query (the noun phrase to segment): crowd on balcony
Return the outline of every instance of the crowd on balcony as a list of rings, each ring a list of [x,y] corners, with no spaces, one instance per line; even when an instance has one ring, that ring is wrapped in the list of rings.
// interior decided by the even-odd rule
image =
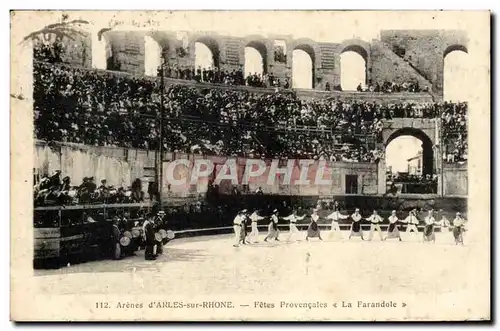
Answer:
[[[130,187],[116,187],[107,184],[107,180],[102,178],[98,187],[93,177],[84,177],[80,185],[73,185],[69,176],[66,176],[61,179],[61,171],[57,170],[51,175],[44,174],[39,178],[35,178],[34,197],[34,206],[41,206],[79,204],[87,204],[104,203],[108,204],[115,203],[131,203],[144,201],[144,192],[142,192],[142,184],[140,179],[135,179]]]
[[[417,82],[412,82],[398,83],[386,81],[382,83],[377,82],[373,85],[371,81],[366,86],[361,83],[357,85],[356,91],[359,92],[382,93],[399,93],[403,92],[416,93],[429,92],[429,88],[425,87],[421,88]],[[328,91],[334,90],[335,91],[343,91],[342,86],[338,85],[332,86],[328,81],[325,85],[325,90]]]
[[[292,86],[288,77],[280,79],[272,73],[250,73],[245,76],[242,66],[237,70],[223,70],[217,67],[210,67],[202,68],[201,66],[196,69],[192,66],[182,66],[175,63],[171,65],[167,64],[163,66],[164,73],[164,77],[169,78],[194,81],[200,83],[219,84],[235,86],[247,86],[261,88],[281,88],[288,89]],[[161,74],[162,67],[158,67],[158,76],[162,75]]]
[[[466,115],[466,104],[458,106],[454,104],[427,104],[417,105],[409,103],[386,105],[369,102],[345,101],[334,99],[301,100],[291,90],[272,93],[251,93],[247,91],[192,87],[184,85],[175,85],[168,88],[164,96],[164,145],[167,150],[181,152],[262,157],[320,158],[350,162],[377,161],[383,153],[375,148],[375,140],[380,137],[383,120],[399,117],[433,118],[443,113],[445,123],[444,132],[462,130],[462,146],[466,135],[466,122],[461,121]],[[34,77],[35,134],[38,139],[98,145],[151,149],[159,147],[159,120],[160,100],[158,80],[65,66],[35,62]]]
[[[390,93],[394,93],[407,92],[414,93],[429,92],[429,88],[427,86],[421,87],[417,81],[411,82],[397,83],[395,82],[385,81],[382,83],[378,82],[374,84],[370,83],[364,88],[360,83],[357,88],[357,91],[362,92],[373,92]]]

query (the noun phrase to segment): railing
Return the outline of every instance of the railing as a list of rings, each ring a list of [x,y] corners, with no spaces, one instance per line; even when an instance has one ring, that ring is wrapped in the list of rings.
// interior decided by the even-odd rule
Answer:
[[[102,209],[125,208],[149,208],[152,206],[151,203],[118,203],[116,204],[91,204],[69,205],[45,206],[34,207],[34,211],[45,211],[66,210],[73,210],[96,209]]]

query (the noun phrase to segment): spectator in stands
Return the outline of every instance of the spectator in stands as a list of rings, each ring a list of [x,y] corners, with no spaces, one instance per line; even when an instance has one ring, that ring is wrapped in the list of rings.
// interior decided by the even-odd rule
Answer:
[[[60,191],[66,192],[70,191],[71,187],[71,180],[69,176],[65,176],[62,181],[61,188],[60,186]]]
[[[84,203],[112,203],[139,202],[143,201],[144,193],[140,190],[141,186],[140,179],[136,179],[132,184],[135,192],[126,192],[122,186],[115,190],[112,186],[107,186],[105,178],[101,181],[101,185],[97,189],[92,177],[84,177],[82,184],[75,187],[70,186],[71,181],[69,176],[64,177],[60,186],[50,186],[50,178],[45,174],[34,188],[34,202],[35,206],[61,204]]]
[[[158,202],[160,200],[158,186],[155,180],[151,182],[149,182],[148,187],[148,193],[150,201],[154,202]]]
[[[140,179],[138,178],[134,180],[131,187],[132,197],[133,201],[137,202],[141,202],[144,201],[144,194],[142,191],[142,183]]]

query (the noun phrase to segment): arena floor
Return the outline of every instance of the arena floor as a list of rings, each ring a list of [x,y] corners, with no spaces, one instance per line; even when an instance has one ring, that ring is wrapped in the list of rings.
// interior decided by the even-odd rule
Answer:
[[[376,236],[372,242],[354,238],[347,242],[348,233],[343,231],[344,241],[316,240],[287,243],[283,241],[270,243],[261,242],[265,234],[261,234],[260,243],[234,248],[232,235],[205,236],[175,240],[165,246],[164,254],[155,261],[144,261],[144,251],[139,251],[137,255],[117,261],[110,260],[89,262],[53,270],[35,270],[38,290],[46,293],[79,295],[94,294],[110,295],[124,293],[128,296],[150,294],[170,298],[229,298],[233,300],[237,298],[294,298],[331,301],[356,300],[370,301],[404,299],[406,304],[427,314],[429,306],[457,313],[458,318],[468,316],[483,316],[489,305],[489,299],[483,295],[489,275],[489,266],[477,267],[479,261],[471,261],[470,256],[479,256],[474,251],[474,242],[465,237],[466,246],[456,246],[450,232],[436,233],[436,243],[421,243],[421,234],[402,234],[403,242],[393,239],[382,242]],[[280,237],[285,240],[289,233],[283,232]],[[327,237],[327,231],[322,231],[323,237]]]
[[[294,291],[327,291],[333,288],[338,292],[353,284],[364,293],[383,291],[426,291],[449,292],[467,285],[458,277],[448,277],[449,275],[466,274],[470,272],[466,262],[473,246],[466,240],[466,246],[456,246],[450,233],[436,233],[436,243],[421,243],[421,234],[402,234],[403,242],[393,238],[383,242],[375,235],[373,241],[362,241],[357,237],[347,241],[348,233],[343,231],[343,241],[329,241],[327,231],[323,231],[324,242],[314,238],[309,241],[287,242],[288,232],[282,232],[280,236],[281,242],[263,243],[264,234],[260,234],[259,243],[234,248],[232,235],[203,236],[192,238],[177,239],[165,246],[164,254],[155,261],[144,261],[144,251],[139,251],[136,256],[128,257],[118,261],[109,260],[88,262],[55,270],[35,270],[36,275],[51,281],[47,283],[51,291],[62,293],[115,293],[124,287],[118,282],[109,282],[105,289],[95,280],[110,277],[123,277],[136,285],[129,288],[129,293],[135,291],[156,293],[159,287],[167,294],[216,294],[231,293],[235,290],[252,293],[264,291],[288,293],[292,282],[306,282],[314,278],[314,287],[300,286],[294,287]],[[163,282],[176,285],[162,287]],[[305,237],[305,232],[301,232],[299,239]]]

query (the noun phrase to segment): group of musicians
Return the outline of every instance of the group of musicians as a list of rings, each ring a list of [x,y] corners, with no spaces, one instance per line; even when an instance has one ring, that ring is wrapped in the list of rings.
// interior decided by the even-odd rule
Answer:
[[[365,239],[361,225],[361,221],[365,219],[370,223],[370,227],[368,240],[372,240],[376,231],[382,241],[393,238],[402,241],[399,228],[402,224],[406,225],[406,233],[418,233],[418,226],[420,222],[415,209],[409,212],[408,216],[403,219],[399,219],[394,209],[388,218],[389,224],[385,237],[383,235],[380,225],[384,220],[375,209],[369,217],[363,217],[357,207],[352,215],[345,215],[340,212],[336,205],[333,212],[325,218],[331,221],[331,228],[329,232],[329,238],[335,240],[343,239],[338,221],[350,218],[352,221],[350,229],[349,240],[353,237],[360,237],[363,241]],[[239,247],[240,244],[245,244],[256,243],[259,235],[258,226],[258,221],[265,219],[266,217],[259,215],[256,209],[251,215],[247,209],[242,209],[235,217],[233,222],[234,236],[235,234],[233,247]],[[451,224],[444,214],[439,222],[435,219],[433,210],[429,210],[427,215],[424,219],[424,226],[422,237],[422,242],[435,242],[435,227],[447,228],[452,232],[456,244],[463,244],[463,233],[465,229],[466,220],[462,217],[461,213],[457,212]],[[269,218],[268,233],[264,240],[266,243],[270,240],[279,241],[279,236],[278,223],[280,218],[289,222],[289,235],[287,241],[298,241],[297,237],[300,233],[296,225],[297,222],[304,219],[307,215],[297,215],[298,211],[295,209],[290,215],[283,217],[279,217],[279,213],[276,208],[271,214]],[[318,208],[314,208],[310,218],[311,219],[307,231],[306,240],[317,237],[322,240],[321,233],[318,224],[320,217],[318,214]],[[246,229],[249,222],[251,222],[251,232],[247,235]]]

